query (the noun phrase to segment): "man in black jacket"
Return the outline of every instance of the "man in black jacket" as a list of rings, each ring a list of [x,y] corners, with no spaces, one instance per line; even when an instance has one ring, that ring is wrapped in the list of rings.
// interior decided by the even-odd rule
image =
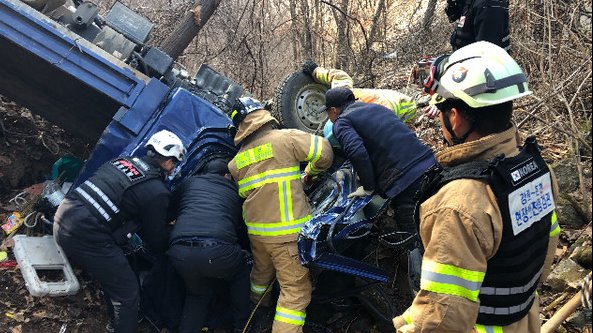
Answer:
[[[236,185],[230,178],[227,166],[228,160],[214,159],[204,166],[198,174],[189,178],[175,194],[177,217],[170,239],[171,249],[167,252],[173,265],[185,282],[186,296],[179,333],[200,332],[205,322],[209,303],[217,281],[224,281],[228,283],[231,309],[233,316],[233,325],[236,332],[242,332],[249,313],[250,273],[244,253],[238,243],[239,238],[246,233],[242,217],[242,200],[239,196]]]
[[[437,163],[432,150],[420,142],[416,135],[390,110],[383,106],[372,103],[356,102],[354,95],[348,88],[334,88],[326,92],[326,106],[329,119],[334,122],[333,133],[358,175],[361,185],[355,192],[351,193],[348,197],[362,197],[376,193],[391,200],[391,206],[394,210],[397,230],[413,234],[417,234],[417,227],[414,220],[415,196],[420,186],[424,173]],[[412,289],[417,289],[419,285],[420,265],[420,249],[415,249],[409,253],[409,275],[412,281]]]
[[[451,36],[450,42],[454,51],[469,44],[479,41],[488,41],[499,46],[508,52],[510,47],[509,14],[509,4],[508,0],[448,0],[445,10],[450,22],[457,22],[456,27]]]
[[[169,229],[167,216],[170,193],[164,182],[164,175],[172,172],[185,153],[185,149],[180,139],[174,134],[165,129],[152,135],[146,144],[147,155],[141,158],[128,156],[115,159],[104,164],[86,181],[70,192],[59,206],[54,218],[54,236],[68,257],[99,281],[108,301],[107,306],[114,332],[129,333],[136,332],[139,301],[139,287],[137,278],[119,244],[125,243],[128,232],[135,232],[129,228],[134,220],[140,227],[139,232],[152,251],[157,253],[166,251]]]

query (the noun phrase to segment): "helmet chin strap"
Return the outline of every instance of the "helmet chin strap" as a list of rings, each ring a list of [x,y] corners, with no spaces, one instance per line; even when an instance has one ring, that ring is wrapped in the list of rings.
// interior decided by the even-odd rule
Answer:
[[[445,143],[449,145],[455,145],[461,144],[465,142],[467,138],[474,130],[475,126],[473,122],[470,127],[466,133],[460,137],[457,137],[457,136],[454,131],[448,117],[444,112],[442,115],[443,122],[446,129],[450,135],[452,143],[453,144],[451,144],[444,138]]]

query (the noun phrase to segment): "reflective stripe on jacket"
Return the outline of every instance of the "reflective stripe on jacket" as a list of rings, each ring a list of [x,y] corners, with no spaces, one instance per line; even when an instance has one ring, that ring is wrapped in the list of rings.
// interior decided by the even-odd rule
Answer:
[[[362,102],[379,104],[393,111],[402,121],[407,122],[413,119],[416,114],[416,105],[411,97],[394,90],[384,89],[374,89],[354,88],[354,83],[352,78],[344,71],[337,69],[328,69],[321,67],[317,67],[313,73],[313,77],[316,82],[326,85],[332,88],[343,87],[350,88],[358,100]]]
[[[243,206],[243,216],[251,237],[261,237],[263,242],[284,242],[296,240],[297,235],[304,223],[310,219],[311,210],[301,182],[300,162],[306,161],[310,162],[304,172],[313,175],[326,169],[331,165],[333,154],[329,142],[321,137],[297,130],[292,129],[276,130],[248,119],[253,114],[249,114],[244,122],[240,126],[237,134],[247,139],[242,142],[242,147],[236,156],[229,164],[229,170],[238,184],[239,195],[246,199]]]
[[[487,267],[487,261],[495,255],[499,248],[503,232],[503,224],[496,198],[490,186],[483,181],[468,179],[459,179],[446,184],[438,192],[423,203],[420,208],[420,233],[425,249],[423,260],[421,280],[421,288],[408,311],[392,320],[398,333],[443,331],[441,332],[503,333],[535,333],[540,331],[539,301],[536,293],[533,297],[534,302],[526,316],[511,325],[503,326],[488,326],[476,324],[476,320],[480,306],[479,297]],[[446,149],[437,155],[438,162],[449,167],[474,160],[486,160],[502,154],[514,157],[518,152],[519,143],[516,136],[516,127],[507,131]],[[549,242],[541,280],[544,281],[549,272],[558,240],[560,229],[554,214],[550,223]],[[552,175],[553,192],[556,197],[558,193],[557,183]]]

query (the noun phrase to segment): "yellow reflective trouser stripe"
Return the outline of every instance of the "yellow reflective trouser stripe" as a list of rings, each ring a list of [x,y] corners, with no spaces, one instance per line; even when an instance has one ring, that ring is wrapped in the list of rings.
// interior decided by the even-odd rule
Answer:
[[[422,264],[421,283],[421,289],[437,293],[463,297],[471,301],[477,301],[480,290],[485,274],[484,272],[474,271],[450,265],[438,263],[425,259]]]
[[[251,284],[251,291],[256,294],[261,295],[264,293],[267,287],[265,286],[259,285],[252,283]]]
[[[279,198],[281,221],[283,222],[290,221],[294,219],[293,211],[292,200],[291,186],[289,181],[285,181],[278,183],[279,191]]]
[[[298,166],[272,170],[271,170],[258,174],[249,177],[238,181],[239,188],[238,191],[241,197],[245,198],[248,191],[262,186],[266,184],[276,183],[285,181],[296,180],[300,179],[300,170]]]
[[[488,326],[477,324],[474,327],[477,332],[478,333],[503,333],[503,327],[499,326]]]
[[[261,223],[245,222],[248,229],[248,234],[254,235],[265,236],[275,236],[292,234],[300,232],[301,229],[305,222],[309,221],[312,216],[308,215],[304,217],[296,220],[287,221],[283,222],[265,223]]]
[[[403,316],[404,321],[405,319],[406,324],[411,324],[412,322],[411,311],[409,307],[404,313]]]
[[[305,322],[306,315],[304,312],[296,311],[277,306],[276,308],[276,312],[274,320],[290,324],[299,326],[303,326]]]
[[[556,211],[554,211],[551,218],[551,226],[550,237],[556,236],[556,235],[560,234],[561,230],[560,226],[558,222],[557,215]]]
[[[246,150],[237,154],[234,159],[236,163],[237,169],[241,169],[252,164],[265,160],[269,159],[274,157],[271,143],[267,143],[262,145]]]

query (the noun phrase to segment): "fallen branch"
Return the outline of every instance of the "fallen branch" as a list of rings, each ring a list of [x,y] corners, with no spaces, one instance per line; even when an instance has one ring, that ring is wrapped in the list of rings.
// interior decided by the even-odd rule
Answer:
[[[575,295],[561,308],[542,326],[541,333],[554,333],[555,331],[570,315],[575,312],[582,303],[581,298],[581,293],[580,291]],[[591,294],[591,282],[589,279],[588,290],[589,294]],[[591,273],[588,274],[591,275]]]

